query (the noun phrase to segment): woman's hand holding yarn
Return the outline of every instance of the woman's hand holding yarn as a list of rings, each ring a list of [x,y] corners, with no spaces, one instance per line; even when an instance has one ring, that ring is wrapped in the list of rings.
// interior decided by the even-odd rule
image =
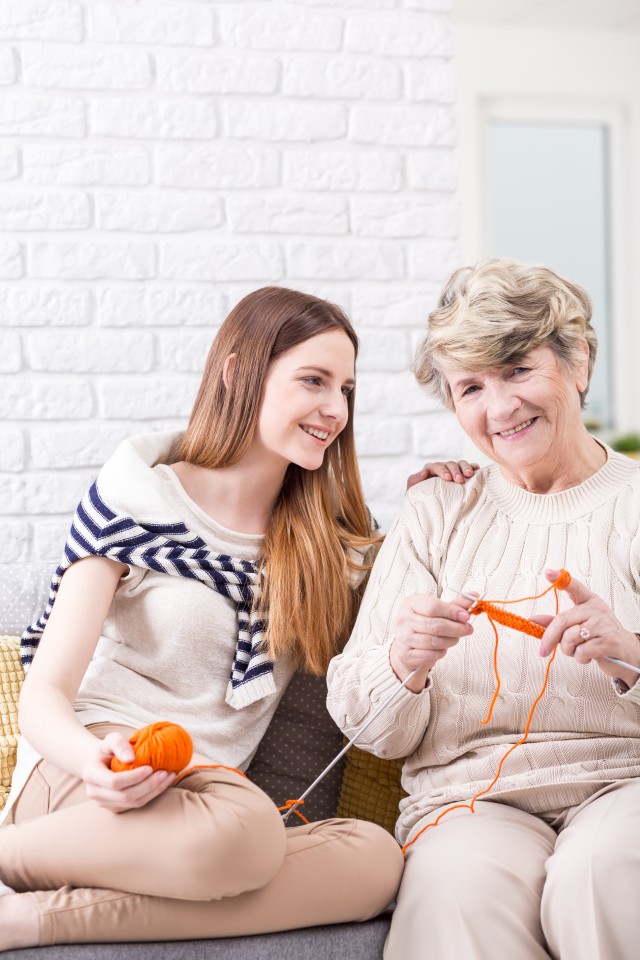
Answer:
[[[640,641],[636,635],[623,627],[605,601],[573,577],[566,591],[575,605],[571,608],[563,611],[556,616],[535,616],[531,619],[547,628],[542,638],[540,652],[544,656],[551,654],[558,645],[564,654],[583,664],[595,661],[601,670],[612,678],[622,680],[630,687],[636,683],[638,676],[625,668],[601,658],[612,657],[640,667]],[[551,582],[559,572],[550,570],[544,573]]]
[[[121,772],[113,772],[111,765],[114,758],[125,764],[132,762],[135,756],[134,749],[127,738],[113,731],[102,740],[97,740],[94,754],[87,761],[82,772],[88,798],[94,800],[101,806],[115,813],[119,813],[144,806],[168,788],[176,778],[176,773],[163,770],[154,770],[151,765],[145,765]]]
[[[463,637],[473,633],[468,610],[471,601],[460,596],[448,603],[436,597],[422,594],[417,594],[404,599],[398,614],[396,634],[390,649],[390,659],[391,667],[401,681],[416,668],[421,668],[419,673],[407,684],[407,688],[417,693],[424,688],[430,669]]]

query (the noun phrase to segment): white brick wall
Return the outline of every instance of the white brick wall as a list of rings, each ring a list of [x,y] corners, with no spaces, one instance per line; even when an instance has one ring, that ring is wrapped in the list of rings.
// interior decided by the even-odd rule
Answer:
[[[74,503],[120,439],[137,432],[185,424],[211,337],[230,308],[244,294],[266,283],[289,285],[331,298],[348,310],[361,336],[358,442],[368,499],[386,526],[401,499],[406,477],[426,459],[460,452],[461,438],[451,420],[420,392],[408,371],[415,342],[443,277],[458,260],[455,149],[449,0],[2,0],[0,18],[0,563],[56,560]]]

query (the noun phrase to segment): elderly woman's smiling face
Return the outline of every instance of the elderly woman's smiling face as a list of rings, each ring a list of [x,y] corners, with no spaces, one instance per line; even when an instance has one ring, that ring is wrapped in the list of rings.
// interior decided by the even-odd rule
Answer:
[[[587,351],[585,343],[585,359],[574,370],[559,362],[551,347],[537,347],[516,363],[475,372],[444,364],[443,369],[450,388],[455,411],[462,426],[475,445],[500,466],[507,479],[530,489],[544,492],[555,487],[555,480],[569,476],[578,454],[579,439],[584,432],[581,420],[580,392],[587,387]]]

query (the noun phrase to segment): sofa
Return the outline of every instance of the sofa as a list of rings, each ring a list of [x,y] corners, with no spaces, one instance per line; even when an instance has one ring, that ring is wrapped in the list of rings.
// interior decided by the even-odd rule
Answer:
[[[67,945],[8,951],[1,955],[9,960],[162,960],[273,960],[344,960],[376,960],[381,957],[391,915],[391,907],[381,915],[367,922],[340,924],[238,938],[135,943]],[[325,709],[325,680],[300,673],[294,676],[247,773],[280,806],[286,799],[298,797],[342,748],[345,740]],[[17,571],[4,567],[0,594],[0,721],[0,810],[8,793],[18,737],[17,704],[23,675],[19,659],[18,636],[24,625],[38,617],[46,602],[51,568],[34,564]],[[311,794],[303,812],[311,821],[338,815],[373,820],[392,832],[402,792],[400,782],[401,761],[381,761],[353,748]],[[289,817],[289,826],[296,822],[295,816]]]

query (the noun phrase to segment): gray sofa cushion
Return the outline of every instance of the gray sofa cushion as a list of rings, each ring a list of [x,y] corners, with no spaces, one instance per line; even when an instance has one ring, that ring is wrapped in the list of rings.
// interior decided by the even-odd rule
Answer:
[[[385,913],[379,917],[362,923],[339,924],[256,936],[227,939],[139,943],[65,945],[4,952],[2,956],[3,960],[129,960],[234,960],[381,960],[383,948],[390,921],[390,913]]]

